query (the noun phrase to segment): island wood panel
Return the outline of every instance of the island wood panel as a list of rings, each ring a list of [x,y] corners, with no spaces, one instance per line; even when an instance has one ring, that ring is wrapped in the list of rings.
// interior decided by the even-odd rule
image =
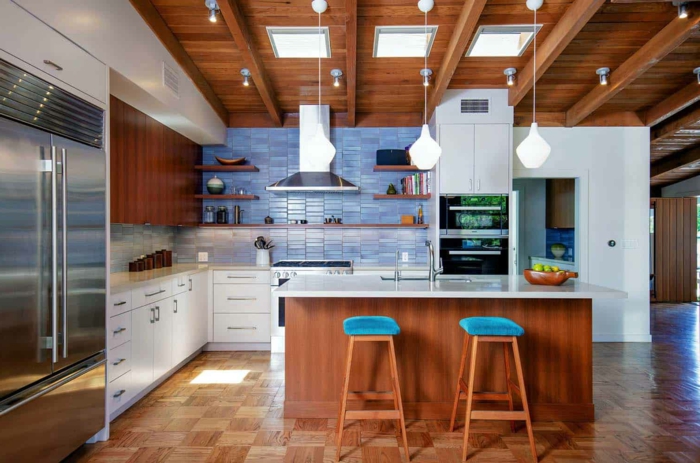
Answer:
[[[458,321],[469,316],[504,316],[521,325],[526,333],[519,341],[528,397],[533,420],[589,421],[594,419],[592,384],[592,330],[591,300],[527,299],[286,298],[285,418],[331,418],[337,415],[348,338],[343,331],[343,320],[349,317],[363,315],[383,315],[393,317],[401,327],[401,334],[395,337],[400,382],[406,417],[413,419],[449,419],[456,385],[464,333]],[[387,350],[384,344],[356,343],[350,390],[390,390]],[[501,344],[480,344],[476,388],[483,391],[504,391],[503,350]],[[362,407],[380,407],[382,402],[370,402]],[[349,408],[359,408],[356,401]]]

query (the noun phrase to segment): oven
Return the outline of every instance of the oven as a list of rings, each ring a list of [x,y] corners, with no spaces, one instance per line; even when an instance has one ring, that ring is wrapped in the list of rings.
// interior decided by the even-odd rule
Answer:
[[[483,196],[467,195],[459,196],[445,195],[440,197],[440,236],[467,236],[480,235],[497,236],[508,235],[508,195]]]
[[[461,237],[442,237],[440,241],[440,255],[445,274],[452,275],[508,275],[508,238],[500,237],[477,237],[473,238]]]

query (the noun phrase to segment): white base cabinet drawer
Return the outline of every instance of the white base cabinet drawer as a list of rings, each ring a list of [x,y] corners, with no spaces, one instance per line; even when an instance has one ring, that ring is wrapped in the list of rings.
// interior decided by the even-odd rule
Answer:
[[[107,402],[108,411],[110,414],[125,404],[136,395],[137,391],[133,389],[133,386],[131,380],[131,372],[129,371],[108,384],[107,389],[108,389]]]
[[[138,308],[167,298],[172,295],[172,287],[173,285],[172,280],[167,280],[160,283],[132,290],[132,302],[133,308]]]
[[[111,382],[120,377],[131,369],[131,343],[130,341],[112,349],[108,353],[108,357],[107,372],[108,382]]]
[[[270,271],[255,271],[233,270],[231,271],[214,271],[213,280],[214,284],[270,284]]]
[[[270,343],[270,319],[269,314],[214,314],[214,342],[261,342]]]
[[[109,316],[113,316],[118,315],[122,313],[130,311],[132,308],[132,303],[131,292],[127,291],[119,294],[110,295],[110,301],[108,306],[108,310]]]
[[[270,313],[270,301],[271,293],[270,286],[263,284],[249,285],[216,285],[214,288],[214,313]]]
[[[131,340],[132,327],[131,324],[131,312],[127,312],[120,315],[112,317],[108,321],[107,344],[108,350],[111,350]]]

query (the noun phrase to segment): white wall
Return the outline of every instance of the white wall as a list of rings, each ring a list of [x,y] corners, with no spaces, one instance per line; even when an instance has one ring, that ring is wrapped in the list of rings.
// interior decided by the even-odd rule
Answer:
[[[142,90],[138,92],[130,85],[122,85],[123,81],[117,78],[112,79],[110,93],[199,144],[226,144],[226,126],[134,8],[128,0],[22,0],[12,0],[77,44]],[[162,61],[178,71],[180,86],[180,98],[176,98],[162,83]],[[203,15],[207,11],[202,1]]]
[[[675,184],[662,188],[662,197],[685,197],[700,196],[700,175]]]
[[[540,133],[552,147],[552,155],[540,169],[525,169],[514,153],[514,178],[527,176],[540,178],[575,177],[580,179],[580,211],[588,211],[586,217],[580,217],[580,244],[586,255],[580,255],[581,279],[590,283],[627,291],[628,300],[601,300],[593,302],[593,327],[594,341],[621,342],[650,342],[649,269],[649,189],[650,141],[648,128],[584,127],[580,128],[541,128]],[[529,128],[514,128],[514,144],[515,148],[527,135]],[[608,240],[615,240],[618,246],[608,247]]]
[[[518,248],[518,273],[522,274],[524,269],[529,268],[529,256],[535,256],[546,257],[546,179],[513,179],[513,190],[519,191]]]

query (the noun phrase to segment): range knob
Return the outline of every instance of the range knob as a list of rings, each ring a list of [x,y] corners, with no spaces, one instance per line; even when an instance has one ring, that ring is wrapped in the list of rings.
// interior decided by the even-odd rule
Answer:
[[[331,275],[333,272],[330,270],[329,269],[326,273],[327,275]]]
[[[338,270],[337,270],[333,273],[336,275],[340,275],[342,273]]]
[[[279,278],[281,277],[281,273],[279,272],[275,272],[274,277],[275,278]]]
[[[291,272],[291,276],[290,274],[291,277],[295,277],[297,276],[297,272]]]
[[[351,274],[350,271],[346,270],[342,273],[345,275],[347,275]]]
[[[284,272],[283,277],[285,278],[289,278],[289,272]]]

